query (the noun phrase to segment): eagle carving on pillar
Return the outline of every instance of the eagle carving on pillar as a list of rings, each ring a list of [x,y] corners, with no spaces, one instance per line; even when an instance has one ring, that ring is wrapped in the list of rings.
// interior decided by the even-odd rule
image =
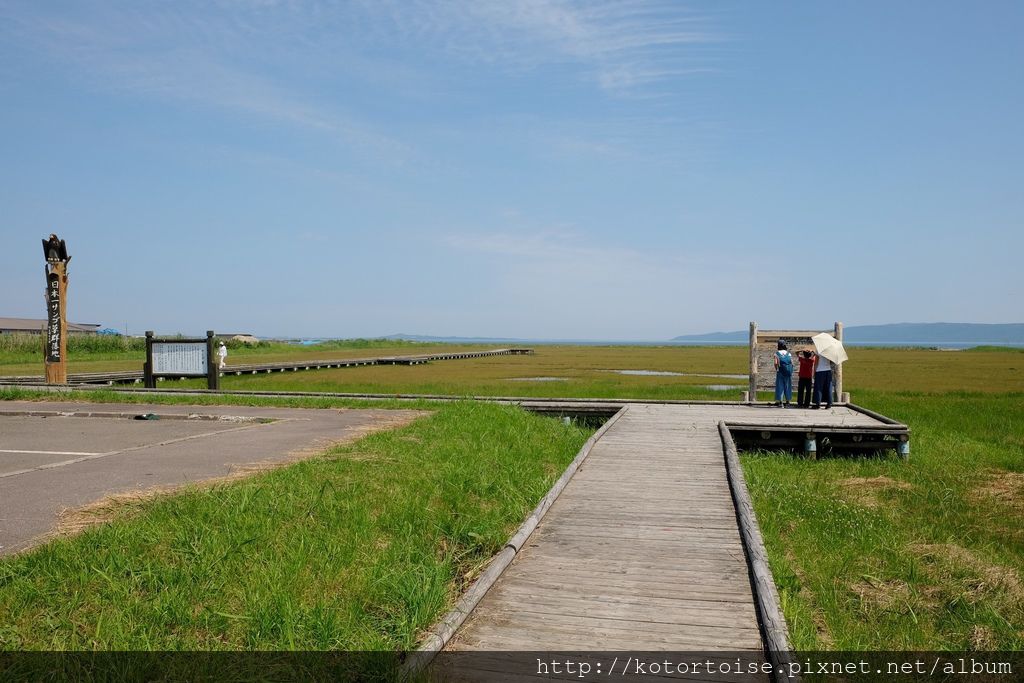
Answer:
[[[66,245],[64,240],[58,238],[56,234],[51,234],[48,239],[43,239],[42,241],[45,258],[49,262],[55,262],[59,261],[68,262],[70,258],[67,253]]]

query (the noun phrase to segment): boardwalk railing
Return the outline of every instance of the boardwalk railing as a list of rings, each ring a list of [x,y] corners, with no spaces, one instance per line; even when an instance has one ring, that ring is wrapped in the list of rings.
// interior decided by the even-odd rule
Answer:
[[[417,365],[435,361],[469,359],[495,356],[532,354],[534,349],[518,347],[487,350],[429,354],[322,360],[292,361],[254,364],[236,364],[230,365],[221,370],[221,375],[267,374],[277,372],[380,365]],[[68,376],[68,384],[116,384],[139,383],[143,381],[143,371],[118,371],[99,373],[75,373]],[[0,376],[0,384],[42,384],[46,380],[41,376]]]

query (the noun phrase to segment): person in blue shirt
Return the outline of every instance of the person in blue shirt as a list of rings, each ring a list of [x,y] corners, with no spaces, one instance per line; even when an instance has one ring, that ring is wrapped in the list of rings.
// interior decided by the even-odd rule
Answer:
[[[774,364],[776,371],[775,396],[775,404],[779,406],[789,407],[792,395],[792,382],[793,360],[785,342],[779,339],[777,346],[777,350],[774,355]]]

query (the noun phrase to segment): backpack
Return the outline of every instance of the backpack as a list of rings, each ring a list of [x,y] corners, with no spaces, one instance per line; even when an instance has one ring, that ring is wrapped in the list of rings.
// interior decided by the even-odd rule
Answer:
[[[776,354],[779,359],[779,370],[791,373],[793,368],[792,355],[789,353],[784,353],[777,350]]]

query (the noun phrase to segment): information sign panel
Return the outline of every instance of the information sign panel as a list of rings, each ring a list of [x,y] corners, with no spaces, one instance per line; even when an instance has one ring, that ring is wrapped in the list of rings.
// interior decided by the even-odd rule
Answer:
[[[178,375],[185,376],[189,375],[204,376],[208,374],[207,343],[203,342],[153,342],[152,347],[152,372],[156,375]]]

